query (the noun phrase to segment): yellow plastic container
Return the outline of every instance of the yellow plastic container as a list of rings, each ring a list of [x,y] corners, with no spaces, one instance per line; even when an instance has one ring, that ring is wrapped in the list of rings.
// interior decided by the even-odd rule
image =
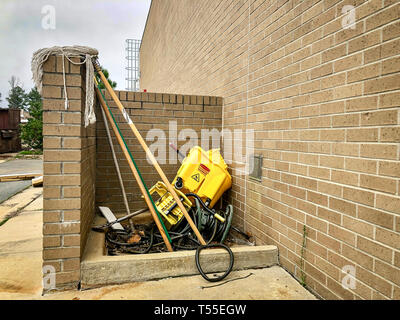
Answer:
[[[159,181],[148,191],[152,195],[156,192],[160,198],[155,202],[156,207],[161,214],[165,225],[168,230],[177,225],[183,220],[183,213],[176,203],[173,197],[169,192],[167,188],[163,182]],[[180,190],[176,190],[178,196],[185,207],[188,211],[192,207],[192,203]]]
[[[221,155],[219,149],[213,149],[206,152],[201,147],[197,146],[192,148],[187,156],[184,160],[173,182],[174,186],[178,178],[182,178],[183,185],[180,190],[184,193],[196,193],[205,203],[209,198],[210,202],[209,206],[211,209],[227,189],[231,188],[232,183],[232,179],[227,169],[227,165]]]

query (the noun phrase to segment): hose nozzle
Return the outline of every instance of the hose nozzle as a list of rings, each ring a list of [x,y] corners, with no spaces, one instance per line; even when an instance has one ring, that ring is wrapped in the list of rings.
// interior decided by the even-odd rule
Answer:
[[[222,216],[217,213],[216,214],[215,212],[214,217],[222,223],[225,223],[226,219],[222,217]]]

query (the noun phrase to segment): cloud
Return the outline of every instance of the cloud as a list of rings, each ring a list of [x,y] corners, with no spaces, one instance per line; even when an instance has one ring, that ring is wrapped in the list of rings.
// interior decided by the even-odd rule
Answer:
[[[69,45],[83,45],[93,47],[99,50],[99,60],[110,72],[110,77],[118,83],[118,89],[125,89],[125,40],[129,38],[141,39],[151,0],[42,0],[1,0],[0,5],[0,91],[3,101],[0,106],[6,107],[5,98],[8,94],[9,87],[8,82],[12,75],[17,76],[23,84],[25,89],[29,90],[33,85],[30,64],[33,52],[41,48],[58,45],[62,46]],[[42,28],[42,20],[45,15],[41,13],[44,5],[54,5],[56,16],[56,30],[46,30]]]

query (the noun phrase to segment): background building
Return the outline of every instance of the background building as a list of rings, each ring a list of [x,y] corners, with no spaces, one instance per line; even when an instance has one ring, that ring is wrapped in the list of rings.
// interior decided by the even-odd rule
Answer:
[[[279,247],[280,263],[313,291],[325,298],[361,299],[400,299],[400,212],[399,181],[400,173],[399,150],[400,135],[399,120],[400,92],[400,2],[391,0],[347,1],[333,0],[232,0],[210,1],[182,0],[153,0],[141,46],[141,86],[152,92],[176,92],[192,95],[223,96],[223,128],[255,129],[255,153],[263,156],[262,179],[258,181],[237,173],[238,163],[232,163],[233,185],[229,200],[234,206],[237,223],[257,237],[259,243],[275,244]],[[355,274],[355,285],[348,290],[342,286],[348,265]]]
[[[19,127],[21,120],[21,109],[0,109],[0,153],[16,152],[21,150],[20,128]]]

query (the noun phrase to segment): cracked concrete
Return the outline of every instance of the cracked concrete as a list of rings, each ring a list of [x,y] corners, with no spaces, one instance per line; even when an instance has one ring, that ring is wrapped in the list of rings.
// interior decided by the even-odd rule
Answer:
[[[17,215],[21,210],[27,211],[26,208],[30,207],[34,209],[31,211],[37,210],[41,210],[43,205],[42,204],[42,188],[37,188],[29,187],[29,188],[7,200],[3,202],[0,206],[0,223],[9,217]]]

